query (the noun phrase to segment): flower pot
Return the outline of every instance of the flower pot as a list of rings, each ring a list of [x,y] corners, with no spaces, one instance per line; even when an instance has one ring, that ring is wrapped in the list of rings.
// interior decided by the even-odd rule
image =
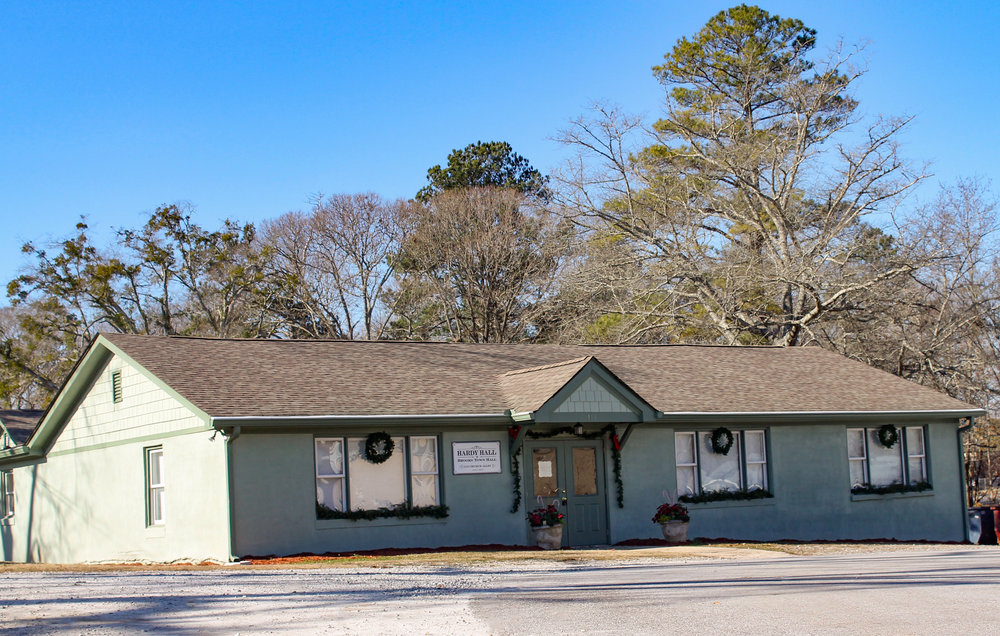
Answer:
[[[663,536],[666,541],[673,543],[679,543],[686,542],[689,524],[689,521],[669,521],[661,523]]]
[[[532,531],[537,545],[543,549],[548,550],[555,550],[561,547],[563,527],[561,524],[553,526],[542,526],[532,527]]]

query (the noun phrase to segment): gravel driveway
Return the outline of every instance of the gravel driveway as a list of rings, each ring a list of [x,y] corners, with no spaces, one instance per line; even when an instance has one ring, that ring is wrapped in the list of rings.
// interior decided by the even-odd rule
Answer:
[[[757,633],[1000,634],[1000,550],[957,546],[946,549],[830,551],[809,555],[748,551],[735,558],[691,557],[562,562],[526,560],[464,566],[414,566],[289,569],[256,569],[245,566],[187,571],[0,572],[0,631],[22,634],[92,634],[157,632],[174,634],[349,633],[378,634],[497,634],[722,632]]]

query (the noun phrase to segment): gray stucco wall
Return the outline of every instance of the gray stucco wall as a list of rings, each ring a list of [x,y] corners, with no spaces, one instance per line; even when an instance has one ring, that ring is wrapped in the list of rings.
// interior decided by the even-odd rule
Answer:
[[[497,543],[526,545],[532,543],[522,508],[511,514],[512,488],[506,430],[460,432],[421,430],[409,434],[441,434],[440,464],[443,502],[451,508],[448,519],[352,521],[315,519],[314,433],[245,433],[233,442],[232,457],[236,555],[251,555],[336,552],[393,547],[431,547]],[[955,422],[927,424],[928,470],[934,489],[927,493],[859,497],[850,495],[845,424],[776,425],[764,428],[768,431],[770,484],[774,499],[746,502],[725,502],[690,505],[692,517],[690,537],[760,540],[795,539],[868,539],[881,538],[959,541],[964,539],[962,487]],[[624,508],[617,508],[610,445],[604,444],[610,542],[661,537],[659,527],[649,520],[666,492],[675,492],[674,431],[697,429],[638,426],[623,451]],[[500,441],[503,471],[500,475],[452,475],[451,441]],[[371,431],[329,431],[318,434],[353,436]]]
[[[777,425],[768,428],[771,499],[689,504],[692,519],[689,531],[691,537],[761,540],[795,539],[799,540],[876,539],[964,541],[962,474],[958,456],[957,422],[927,424],[928,474],[934,490],[921,493],[856,496],[851,495],[845,436],[847,424]],[[612,503],[612,542],[633,538],[661,536],[658,527],[650,522],[655,507],[660,503],[663,491],[676,492],[673,434],[675,430],[699,430],[691,427],[641,429],[633,435],[622,455],[626,507],[620,510]]]
[[[244,433],[232,442],[234,540],[237,555],[255,555],[335,552],[393,547],[432,547],[490,543],[525,544],[528,532],[522,512],[511,514],[512,492],[506,428],[491,431],[445,432],[425,430],[405,432],[414,435],[440,434],[440,472],[443,503],[451,508],[447,519],[382,519],[370,521],[318,520],[315,514],[316,491],[312,433],[276,434]],[[501,441],[503,474],[452,475],[451,446],[452,441]],[[329,431],[320,435],[353,436],[366,434],[372,431]],[[394,435],[402,432],[390,429]]]

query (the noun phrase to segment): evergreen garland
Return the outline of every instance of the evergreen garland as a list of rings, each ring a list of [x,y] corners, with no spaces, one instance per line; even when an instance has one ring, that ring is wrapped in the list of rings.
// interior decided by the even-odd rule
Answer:
[[[334,510],[321,503],[316,502],[316,513],[317,519],[345,519],[353,521],[366,520],[373,520],[379,518],[397,518],[406,519],[420,517],[445,518],[449,516],[448,507],[444,505],[419,507],[399,506],[391,508],[381,508],[373,510],[358,510],[340,511]]]
[[[620,444],[613,424],[609,424],[598,431],[575,435],[573,437],[594,440],[609,435],[612,445],[613,472],[615,479],[618,508],[624,508],[624,486],[622,476],[621,451]],[[512,454],[512,471],[514,479],[514,503],[511,509],[512,514],[517,512],[520,506],[522,494],[520,483],[520,468],[518,458]],[[573,434],[573,427],[561,427],[550,431],[545,432],[539,431],[527,431],[525,436],[535,439],[544,439],[556,437],[562,435]]]
[[[739,490],[724,490],[708,491],[693,495],[686,494],[679,497],[678,501],[686,503],[704,503],[722,501],[733,501],[752,500],[773,498],[773,494],[766,490],[756,488],[752,490],[741,489]]]
[[[616,442],[612,448],[613,470],[615,478],[616,487],[617,503],[619,508],[624,508],[624,492],[622,476],[621,452]],[[617,434],[612,441],[617,442]]]
[[[521,477],[519,456],[522,448],[518,448],[516,453],[511,453],[511,468],[513,480],[513,487],[514,497],[512,506],[510,512],[515,514],[519,510],[521,503],[522,496],[521,485]]]
[[[893,484],[885,486],[859,486],[851,489],[851,493],[855,495],[880,495],[897,494],[928,491],[932,488],[931,483],[924,481],[911,484]]]

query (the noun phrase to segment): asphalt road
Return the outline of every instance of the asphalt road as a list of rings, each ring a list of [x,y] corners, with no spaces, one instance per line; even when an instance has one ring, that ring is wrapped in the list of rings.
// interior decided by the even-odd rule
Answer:
[[[766,634],[1000,634],[1000,549],[958,549],[943,551],[895,551],[797,556],[775,553],[731,560],[685,558],[608,562],[504,562],[476,567],[406,566],[382,568],[263,570],[240,567],[193,571],[0,573],[0,629],[8,634],[49,634],[168,633],[172,634],[345,633],[380,634],[537,634],[588,633],[640,634],[687,633]]]

